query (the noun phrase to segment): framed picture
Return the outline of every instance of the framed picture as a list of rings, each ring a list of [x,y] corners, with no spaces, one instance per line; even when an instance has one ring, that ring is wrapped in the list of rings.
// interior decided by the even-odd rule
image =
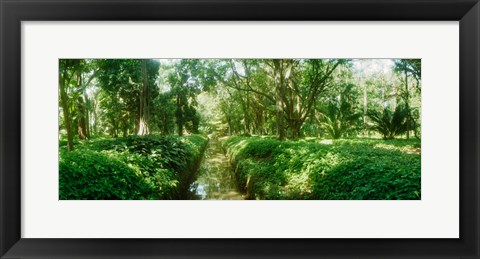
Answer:
[[[0,253],[3,258],[118,258],[216,257],[223,258],[283,257],[448,258],[479,258],[479,212],[478,137],[479,5],[477,1],[275,1],[104,1],[12,1],[2,0],[0,116],[1,169],[1,232]]]

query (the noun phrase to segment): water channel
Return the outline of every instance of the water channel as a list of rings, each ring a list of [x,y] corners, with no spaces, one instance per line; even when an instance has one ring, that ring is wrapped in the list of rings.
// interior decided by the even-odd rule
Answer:
[[[196,181],[191,184],[190,189],[192,199],[205,200],[243,200],[244,196],[237,191],[236,182],[233,171],[231,167],[228,159],[223,152],[220,142],[215,139],[211,139],[209,142],[199,169],[197,173]]]

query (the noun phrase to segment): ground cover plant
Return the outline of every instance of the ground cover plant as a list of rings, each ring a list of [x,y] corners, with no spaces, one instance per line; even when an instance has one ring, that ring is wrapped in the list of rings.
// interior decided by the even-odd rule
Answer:
[[[199,135],[193,135],[184,137],[168,136],[132,136],[114,139],[110,138],[101,138],[89,141],[77,146],[77,151],[67,152],[65,147],[61,147],[59,172],[60,180],[60,199],[179,199],[189,185],[201,159],[207,143],[207,138]]]
[[[323,199],[329,200],[358,199],[365,200],[420,199],[421,173],[421,162],[419,150],[420,142],[416,140],[393,140],[389,141],[366,139],[336,140],[329,140],[319,141],[315,139],[300,141],[291,141],[283,142],[267,137],[232,137],[223,142],[233,165],[239,188],[246,192],[249,199]]]

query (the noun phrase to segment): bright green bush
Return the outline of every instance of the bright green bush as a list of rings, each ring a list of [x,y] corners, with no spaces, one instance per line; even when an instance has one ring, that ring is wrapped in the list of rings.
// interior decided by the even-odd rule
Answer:
[[[360,199],[365,200],[420,199],[420,158],[419,149],[420,144],[418,140],[368,140],[364,139],[319,141],[315,140],[293,142],[289,141],[281,142],[271,138],[249,137],[231,137],[224,144],[231,159],[239,187],[251,198],[260,199],[328,199],[349,200]]]
[[[66,152],[61,154],[59,166],[60,174],[59,183],[60,199],[65,200],[75,199],[90,200],[132,199],[145,199],[151,196],[153,192],[152,186],[137,176],[135,170],[131,168],[124,163],[116,159],[100,153],[85,150],[83,151]]]
[[[391,150],[359,145],[348,146],[349,152],[342,155],[342,162],[333,167],[326,173],[313,174],[314,177],[313,194],[314,199],[368,199],[366,200],[416,199],[420,199],[420,155],[414,154],[403,153],[397,150]]]
[[[60,154],[61,159],[67,157],[76,156],[83,152],[100,155],[106,158],[112,159],[134,173],[138,180],[143,182],[148,185],[151,190],[148,195],[140,196],[131,196],[135,194],[127,192],[125,198],[121,197],[117,199],[179,199],[188,187],[191,181],[201,159],[208,140],[206,137],[195,135],[183,137],[173,136],[131,136],[124,138],[108,138],[92,140],[76,146],[77,152],[66,152],[63,148]],[[64,170],[60,167],[60,175],[64,174]]]

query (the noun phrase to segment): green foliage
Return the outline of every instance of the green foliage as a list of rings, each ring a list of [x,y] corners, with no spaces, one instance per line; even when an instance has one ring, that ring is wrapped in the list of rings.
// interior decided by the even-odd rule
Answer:
[[[139,119],[139,106],[142,90],[142,59],[99,59],[94,61],[94,65],[98,68],[97,77],[98,86],[102,89],[100,96],[99,105],[104,116],[103,121],[108,132],[112,136],[118,136],[119,132],[123,132],[124,137],[128,132],[135,132],[134,121]],[[147,69],[148,97],[145,104],[149,107],[154,107],[154,99],[159,95],[156,81],[159,71],[159,62],[152,60],[147,60],[146,65]]]
[[[184,129],[191,133],[197,134],[199,132],[200,118],[197,109],[196,97],[201,91],[205,91],[216,84],[215,72],[211,69],[209,60],[191,59],[182,59],[173,66],[173,72],[168,75],[167,81],[171,87],[171,93],[175,98],[176,107],[175,110],[175,122],[177,125],[177,133],[182,136]]]
[[[343,137],[349,133],[352,133],[358,127],[359,121],[362,115],[361,113],[356,111],[356,96],[353,90],[354,84],[347,84],[340,94],[331,98],[325,102],[328,103],[321,108],[321,114],[320,125],[326,129],[331,138],[336,139]]]
[[[271,138],[249,137],[231,137],[224,144],[231,159],[240,190],[245,191],[250,198],[259,199],[316,199],[363,200],[420,199],[420,156],[418,148],[419,144],[418,140],[331,140],[318,142],[315,138],[310,141],[281,142]]]
[[[410,129],[409,124],[414,125],[409,115],[409,110],[404,104],[398,104],[393,112],[387,105],[383,110],[383,113],[373,109],[368,111],[368,117],[373,121],[373,125],[371,125],[371,129],[375,130],[382,134],[384,139],[392,139],[399,135],[406,133]]]
[[[394,61],[394,71],[398,73],[399,74],[405,73],[409,76],[413,77],[413,79],[417,82],[416,87],[416,91],[421,91],[419,84],[421,79],[421,59],[398,59]]]
[[[173,96],[171,92],[168,92],[159,94],[158,98],[154,99],[153,104],[155,112],[152,115],[152,129],[159,131],[162,135],[166,135],[173,134],[175,129],[175,125],[174,121],[175,117],[175,102]]]
[[[330,167],[328,171],[324,171],[313,175],[313,189],[312,196],[316,199],[326,199],[341,200],[345,199],[364,200],[409,200],[420,199],[420,186],[421,182],[420,167],[420,155],[414,152],[413,146],[403,152],[395,148],[395,146],[386,144],[367,145],[363,144],[345,143],[334,152],[339,152],[338,161],[335,166]]]
[[[61,153],[59,166],[60,174],[59,185],[60,183],[60,199],[64,200],[68,200],[72,199],[76,200],[81,199],[95,200],[128,199],[145,199],[151,196],[153,192],[152,186],[147,183],[136,174],[135,170],[119,160],[104,154],[85,150],[80,151],[68,152]]]
[[[78,146],[78,152],[66,152],[62,149],[60,157],[64,164],[60,168],[61,184],[69,186],[71,177],[65,177],[78,171],[83,173],[78,178],[77,186],[83,188],[87,194],[77,193],[72,189],[68,189],[70,193],[60,190],[60,196],[69,199],[102,199],[101,193],[107,190],[99,188],[97,195],[91,195],[92,189],[89,182],[91,178],[101,173],[96,169],[109,170],[115,170],[116,174],[108,174],[103,177],[115,181],[124,177],[127,183],[140,182],[147,186],[149,190],[137,193],[133,190],[127,189],[123,196],[113,196],[108,199],[179,199],[192,179],[207,143],[207,138],[197,135],[185,136],[187,137],[167,136],[132,136],[114,139],[110,138],[96,139]],[[91,166],[93,164],[82,154],[87,154],[99,160],[99,157],[113,160],[112,169],[108,169],[109,164],[101,167]],[[73,166],[83,159],[87,161],[83,168]]]

